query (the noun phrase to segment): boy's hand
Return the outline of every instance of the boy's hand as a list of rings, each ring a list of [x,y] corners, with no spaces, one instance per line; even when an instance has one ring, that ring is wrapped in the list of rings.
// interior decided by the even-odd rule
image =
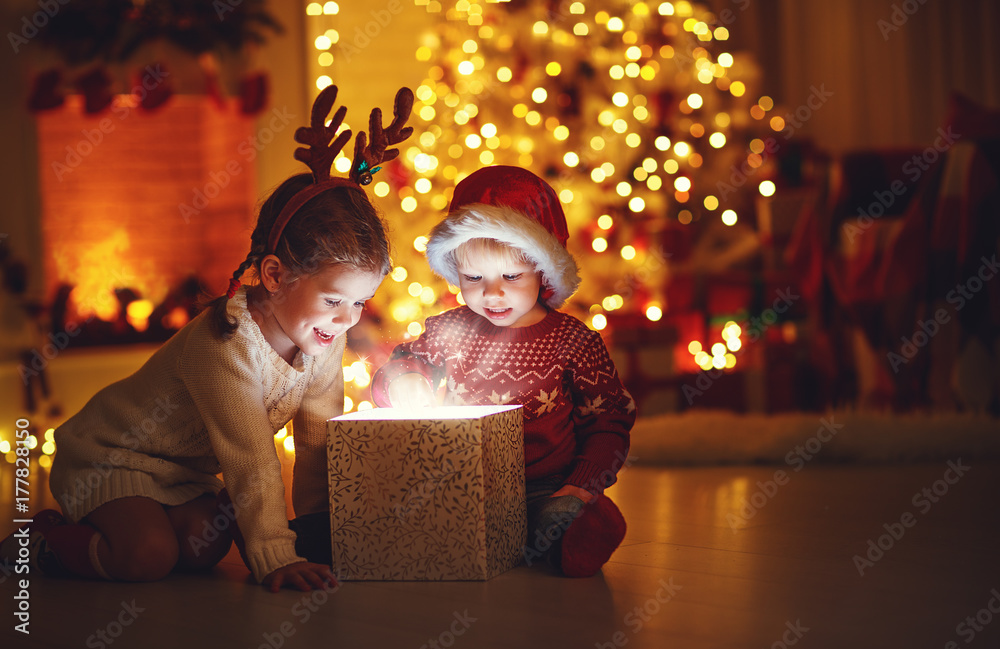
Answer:
[[[391,405],[395,408],[414,408],[434,406],[437,401],[429,383],[425,377],[416,373],[407,373],[399,376],[391,381],[388,385],[387,391]]]
[[[567,495],[571,495],[576,497],[583,501],[586,504],[591,502],[597,498],[597,495],[579,487],[571,485],[564,485],[564,486],[554,493],[553,493],[551,497],[557,497]]]
[[[329,591],[337,586],[338,582],[328,566],[303,561],[284,566],[273,571],[264,578],[262,585],[266,587],[272,592],[277,592],[283,587],[296,588],[302,591],[318,590],[323,589]]]

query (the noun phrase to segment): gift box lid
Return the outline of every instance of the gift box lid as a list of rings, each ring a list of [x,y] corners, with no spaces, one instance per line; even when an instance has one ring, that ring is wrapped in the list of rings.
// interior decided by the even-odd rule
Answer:
[[[523,407],[519,405],[499,405],[497,406],[444,406],[420,408],[378,408],[348,413],[333,418],[328,421],[368,421],[391,420],[443,420],[476,419]]]

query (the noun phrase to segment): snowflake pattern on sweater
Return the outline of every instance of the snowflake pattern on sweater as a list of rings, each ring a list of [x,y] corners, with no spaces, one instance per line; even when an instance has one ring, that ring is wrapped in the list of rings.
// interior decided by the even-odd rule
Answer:
[[[435,386],[445,383],[444,405],[522,404],[525,422],[525,459],[527,480],[564,474],[566,483],[597,491],[613,483],[627,456],[630,430],[635,420],[635,402],[621,382],[601,337],[576,318],[553,310],[538,324],[519,328],[498,328],[465,306],[426,319],[424,333],[416,340],[398,345],[389,360],[373,377],[372,394],[377,405],[388,406],[387,383],[404,373],[419,372]]]

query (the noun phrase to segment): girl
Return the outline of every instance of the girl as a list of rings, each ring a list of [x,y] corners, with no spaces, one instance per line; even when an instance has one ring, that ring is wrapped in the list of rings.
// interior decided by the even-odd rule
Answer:
[[[295,153],[314,173],[294,176],[282,183],[262,205],[247,258],[233,275],[227,295],[219,298],[167,342],[133,375],[103,389],[54,433],[58,449],[49,482],[66,518],[49,509],[35,516],[28,529],[5,540],[2,555],[14,557],[20,544],[31,545],[33,565],[43,572],[128,581],[156,581],[175,569],[207,569],[221,561],[234,538],[255,578],[274,592],[286,585],[309,591],[336,582],[328,566],[304,560],[303,553],[312,556],[308,538],[298,538],[285,517],[284,487],[272,436],[291,418],[296,446],[292,501],[299,518],[291,526],[325,528],[329,556],[325,420],[343,413],[342,359],[346,330],[358,322],[363,308],[391,268],[384,225],[352,171],[351,180],[329,177],[329,164],[351,134],[347,130],[328,146],[343,119],[343,107],[328,127],[323,123],[337,93],[332,85],[315,100],[311,128],[299,128],[295,140],[312,145]],[[371,147],[358,146],[362,172],[399,153],[384,146],[404,140],[410,129],[399,129],[410,110],[397,94],[396,121],[384,132],[373,111]],[[258,282],[241,288],[239,277],[251,267]],[[216,476],[221,470],[227,490]],[[325,525],[308,525],[319,517]]]

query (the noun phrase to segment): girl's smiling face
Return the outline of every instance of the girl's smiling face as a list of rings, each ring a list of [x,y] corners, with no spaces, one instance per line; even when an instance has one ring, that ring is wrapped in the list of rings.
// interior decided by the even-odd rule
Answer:
[[[380,273],[366,271],[343,265],[332,265],[315,274],[294,278],[280,268],[280,262],[276,265],[262,263],[262,284],[270,294],[262,303],[254,303],[252,312],[266,340],[289,364],[299,350],[308,355],[319,355],[340,335],[358,322],[366,302],[371,299],[384,278]]]
[[[541,273],[535,270],[534,264],[516,251],[512,254],[502,249],[474,244],[457,252],[456,263],[462,296],[469,308],[496,326],[505,327],[523,327],[532,325],[545,318],[547,311],[538,301],[542,281]]]

